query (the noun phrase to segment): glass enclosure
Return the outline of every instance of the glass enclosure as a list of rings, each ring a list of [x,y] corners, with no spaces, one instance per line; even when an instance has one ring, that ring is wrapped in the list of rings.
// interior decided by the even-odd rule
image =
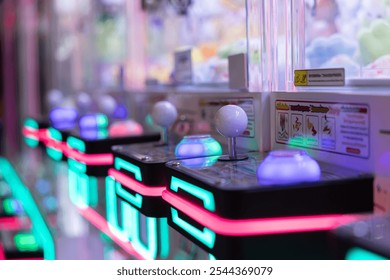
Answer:
[[[146,55],[146,72],[147,84],[171,84],[175,82],[174,71],[174,51],[191,49],[192,65],[192,84],[217,84],[228,82],[228,55],[247,52],[247,13],[245,0],[219,0],[209,1],[205,0],[177,1],[164,1],[143,1],[145,13],[147,50]]]
[[[349,1],[335,0],[273,0],[274,10],[272,25],[275,29],[274,33],[276,37],[273,57],[275,62],[274,73],[274,86],[276,90],[293,90],[293,71],[299,69],[314,69],[345,68],[346,85],[381,85],[390,83],[390,44],[388,40],[390,33],[390,2],[383,0],[374,1],[368,0],[353,0]]]

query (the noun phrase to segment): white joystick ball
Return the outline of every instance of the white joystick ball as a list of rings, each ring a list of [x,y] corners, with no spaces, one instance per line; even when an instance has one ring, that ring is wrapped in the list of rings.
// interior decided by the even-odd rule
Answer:
[[[228,139],[229,156],[223,156],[218,159],[221,160],[242,160],[247,158],[247,155],[238,155],[236,152],[236,138],[244,132],[247,127],[248,123],[248,118],[246,113],[241,107],[234,105],[227,105],[220,108],[217,112],[215,116],[215,123],[217,131],[222,135]]]
[[[171,103],[167,101],[161,101],[156,103],[153,107],[151,114],[154,123],[161,126],[165,128],[167,128],[173,124],[177,118],[178,114],[176,109],[174,105]]]
[[[248,118],[246,113],[241,107],[234,105],[226,105],[218,110],[215,117],[215,122],[217,131],[225,137],[236,137],[243,133],[247,126],[248,122]]]

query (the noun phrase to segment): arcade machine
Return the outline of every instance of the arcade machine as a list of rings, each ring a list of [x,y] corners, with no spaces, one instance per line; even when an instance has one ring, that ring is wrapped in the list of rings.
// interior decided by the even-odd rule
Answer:
[[[43,259],[44,255],[43,245],[43,241],[51,242],[42,238],[44,233],[40,235],[37,231],[39,227],[39,217],[32,217],[33,209],[27,205],[23,206],[19,199],[25,199],[24,195],[26,191],[19,180],[15,171],[7,160],[0,158],[1,170],[0,200],[1,204],[0,217],[0,260],[9,259]]]
[[[301,259],[334,258],[329,239],[330,231],[341,225],[358,220],[365,214],[374,211],[374,200],[376,211],[386,211],[386,157],[388,149],[386,142],[386,124],[380,121],[376,111],[385,110],[388,100],[383,88],[386,83],[385,72],[377,63],[369,64],[366,60],[369,54],[379,50],[369,44],[376,25],[386,26],[386,20],[365,18],[359,27],[347,24],[359,9],[368,11],[364,2],[354,1],[348,12],[335,1],[276,1],[266,5],[272,12],[265,15],[265,25],[269,27],[267,35],[278,34],[265,39],[272,47],[269,53],[272,64],[268,71],[273,74],[272,82],[270,124],[271,151],[267,153],[244,154],[230,153],[228,162],[215,156],[215,165],[198,167],[192,159],[168,162],[169,185],[162,198],[172,206],[168,224],[218,258],[260,258]],[[232,131],[233,122],[228,117],[235,114],[239,123],[239,108],[222,107],[218,117],[217,130],[230,140],[240,134],[240,130]],[[367,76],[368,72],[373,73],[378,67],[377,76]],[[355,27],[352,31],[343,28]]]
[[[42,214],[46,226],[55,242],[48,258],[70,259],[141,258],[132,247],[111,235],[105,220],[104,178],[112,161],[111,146],[117,144],[155,141],[159,140],[159,134],[152,125],[144,125],[128,117],[135,112],[129,112],[128,100],[123,89],[123,77],[120,63],[124,60],[124,46],[119,38],[125,30],[126,17],[123,1],[84,2],[80,4],[73,1],[56,1],[51,3],[51,7],[57,16],[54,20],[52,35],[55,47],[53,53],[55,74],[52,78],[53,89],[47,94],[48,114],[44,121],[34,118],[26,118],[23,130],[26,144],[33,147],[40,143],[45,147],[49,160],[42,150],[27,150],[13,163],[34,199],[34,203]],[[108,34],[120,44],[121,53],[116,51],[107,41]],[[37,162],[37,166],[30,169],[26,167],[33,158]],[[96,26],[87,25],[89,18],[93,18]],[[89,43],[98,41],[96,49]],[[142,105],[137,116],[142,116]],[[93,226],[86,222],[80,214],[84,216]],[[120,56],[113,57],[113,53]]]
[[[315,157],[333,164],[338,164],[374,175],[374,215],[336,229],[332,234],[338,253],[336,258],[363,259],[388,257],[388,252],[386,248],[387,214],[389,210],[389,160],[388,123],[383,121],[386,117],[386,110],[390,100],[386,90],[389,84],[388,57],[390,50],[387,45],[386,33],[389,27],[389,4],[385,1],[370,2],[366,1],[352,1],[347,3],[336,1],[294,1],[288,4],[280,2],[276,14],[292,23],[289,28],[282,24],[275,25],[278,37],[275,49],[278,76],[275,82],[277,92],[271,96],[271,120],[276,130],[271,135],[273,145],[278,148],[290,146],[307,147]],[[302,123],[302,128],[298,130],[297,123]],[[285,44],[290,38],[291,45]]]
[[[247,150],[258,150],[256,139],[260,131],[266,130],[266,125],[255,123],[254,119],[265,113],[257,108],[265,107],[265,99],[262,95],[248,93],[247,88],[260,76],[255,70],[248,74],[247,67],[259,62],[259,46],[246,39],[246,23],[254,11],[247,12],[247,1],[198,1],[142,1],[145,10],[147,42],[147,68],[146,75],[149,94],[161,91],[168,92],[166,100],[175,105],[175,111],[169,103],[157,102],[153,110],[154,122],[170,130],[171,141],[167,144],[155,143],[114,146],[114,166],[109,172],[106,183],[107,191],[107,216],[114,233],[129,240],[148,259],[185,258],[214,258],[185,238],[167,226],[168,207],[160,196],[167,186],[168,180],[164,166],[166,162],[176,159],[191,158],[197,159],[201,165],[205,156],[220,154],[228,146],[219,144],[222,137],[213,130],[215,113],[220,106],[227,104],[239,104],[247,111],[249,120],[242,137],[238,141],[240,148]],[[258,55],[247,56],[248,49]],[[164,240],[168,240],[169,247],[164,249]],[[233,26],[229,32],[222,26]],[[266,141],[261,141],[261,145],[266,147]],[[236,18],[232,20],[232,13]]]

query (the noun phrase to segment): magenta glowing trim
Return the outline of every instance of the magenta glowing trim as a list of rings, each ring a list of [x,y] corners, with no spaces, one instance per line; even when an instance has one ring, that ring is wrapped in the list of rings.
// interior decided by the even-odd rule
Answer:
[[[83,163],[87,165],[112,165],[114,157],[111,153],[99,154],[85,154],[73,149],[68,146],[65,152],[64,150],[64,153],[69,157],[75,160]]]
[[[125,242],[121,240],[113,234],[111,232],[108,226],[108,224],[106,220],[99,214],[96,211],[89,207],[86,207],[82,209],[81,208],[77,208],[81,215],[97,228],[97,229],[101,231],[108,236],[119,246],[125,251],[129,254],[137,259],[142,260],[146,259],[138,253],[131,244],[130,242]]]
[[[5,260],[5,255],[4,248],[1,242],[0,243],[0,260]]]
[[[239,236],[262,235],[280,234],[302,232],[325,231],[331,230],[341,225],[355,221],[363,216],[357,215],[349,215],[339,214],[327,215],[305,216],[284,217],[272,218],[263,218],[240,220],[232,220],[220,217],[192,203],[185,200],[180,197],[165,190],[162,195],[163,199],[171,205],[184,213],[197,222],[219,234],[230,236]]]
[[[45,143],[47,140],[47,130],[46,128],[38,129],[33,129],[29,127],[23,127],[22,129],[22,133],[24,137],[27,137],[34,138],[34,139]]]
[[[155,186],[150,187],[142,184],[119,171],[112,168],[110,168],[107,175],[111,176],[122,185],[125,187],[130,189],[142,195],[147,196],[151,196],[158,197],[162,196],[163,191],[167,188],[165,187],[153,187]]]
[[[48,148],[56,149],[56,150],[60,151],[65,154],[67,153],[68,147],[66,143],[66,142],[59,141],[48,136],[45,143]]]
[[[14,216],[10,216],[12,217],[1,217],[0,220],[0,230],[17,230],[26,229],[31,227],[31,223],[26,221],[23,221],[20,217]]]

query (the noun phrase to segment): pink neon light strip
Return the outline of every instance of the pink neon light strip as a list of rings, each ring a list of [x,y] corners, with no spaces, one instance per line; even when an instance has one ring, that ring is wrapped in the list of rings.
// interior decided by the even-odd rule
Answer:
[[[134,248],[131,244],[130,242],[125,242],[121,240],[114,235],[110,231],[106,220],[99,214],[96,211],[89,207],[88,207],[84,209],[78,208],[78,210],[82,216],[90,222],[98,229],[104,233],[108,236],[117,244],[124,250],[129,254],[138,259],[141,260],[146,259],[140,255]]]
[[[46,143],[45,143],[47,147],[55,149],[64,153],[65,154],[67,153],[68,147],[66,143],[65,142],[59,141],[50,137],[47,137]]]
[[[162,195],[163,199],[171,205],[184,213],[197,222],[219,234],[230,236],[266,235],[300,232],[305,232],[331,230],[341,225],[357,220],[363,216],[357,215],[346,215],[340,214],[328,215],[306,216],[271,218],[264,218],[240,220],[233,220],[222,218],[214,214],[209,212],[198,206],[185,200],[178,196],[167,191],[164,191]]]
[[[113,163],[113,156],[111,153],[99,154],[85,154],[73,149],[68,146],[67,150],[63,152],[65,152],[68,157],[72,158],[77,161],[83,162],[87,165],[112,165]]]
[[[112,165],[113,163],[113,155],[109,153],[101,154],[85,154],[78,151],[70,147],[64,142],[59,141],[49,137],[46,143],[47,147],[49,147],[60,151],[66,156],[83,163],[87,165]]]
[[[0,243],[0,260],[5,260],[5,255],[4,248],[1,242]]]
[[[46,128],[42,129],[33,129],[25,127],[23,127],[22,130],[22,134],[26,137],[34,138],[35,139],[45,143],[46,141],[47,143],[47,130]]]
[[[142,195],[147,196],[156,196],[154,197],[162,196],[162,192],[167,188],[165,187],[150,187],[142,184],[119,171],[112,168],[110,168],[108,172],[108,175],[112,176],[117,181],[123,185],[123,186],[128,188]]]
[[[24,221],[21,220],[21,218],[13,216],[11,217],[1,217],[0,220],[0,230],[17,230],[24,229],[32,227],[31,226],[30,222]]]

